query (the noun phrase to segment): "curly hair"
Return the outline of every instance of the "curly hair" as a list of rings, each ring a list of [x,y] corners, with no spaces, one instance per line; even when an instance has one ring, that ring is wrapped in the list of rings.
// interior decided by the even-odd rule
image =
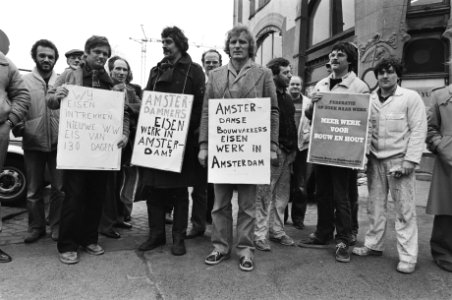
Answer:
[[[167,38],[168,37],[172,38],[176,45],[176,46],[181,52],[184,56],[186,54],[188,49],[189,49],[188,38],[186,37],[181,29],[175,26],[172,27],[168,27],[164,28],[161,34],[162,39],[163,38]]]
[[[244,32],[248,41],[249,45],[248,53],[250,58],[254,59],[255,55],[255,51],[256,45],[255,40],[251,32],[247,26],[241,25],[235,25],[231,30],[227,32],[227,35],[225,43],[224,52],[228,54],[230,58],[231,56],[229,46],[230,41],[232,37],[235,37],[240,36],[241,33]]]
[[[402,75],[403,66],[400,60],[394,57],[387,57],[378,62],[373,71],[374,71],[375,76],[378,77],[378,74],[384,70],[387,70],[392,66],[398,77],[400,78]]]
[[[108,48],[108,57],[112,56],[111,55],[111,47],[107,38],[103,36],[100,36],[94,35],[91,37],[86,41],[84,49],[85,53],[89,54],[91,49],[92,49],[99,46],[107,46]]]
[[[347,60],[350,64],[348,70],[356,72],[357,71],[358,53],[357,49],[352,43],[348,42],[339,42],[334,45],[331,51],[331,52],[336,51],[340,51],[346,54],[347,56]]]
[[[55,62],[58,60],[59,56],[58,50],[53,42],[50,41],[46,39],[41,39],[37,41],[36,41],[32,47],[31,50],[31,56],[34,61],[37,62],[36,59],[37,53],[37,49],[39,46],[44,47],[51,48],[55,53]]]
[[[280,72],[280,67],[286,67],[290,65],[290,63],[287,59],[280,57],[270,60],[267,64],[266,67],[272,70],[273,75],[278,75]]]

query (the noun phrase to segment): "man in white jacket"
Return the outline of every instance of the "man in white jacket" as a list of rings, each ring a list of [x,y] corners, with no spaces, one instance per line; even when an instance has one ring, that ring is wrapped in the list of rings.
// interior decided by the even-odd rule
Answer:
[[[425,107],[421,98],[417,92],[399,86],[398,81],[401,76],[402,68],[400,62],[392,58],[387,58],[379,62],[374,69],[379,88],[372,94],[370,99],[372,107],[371,116],[372,127],[371,144],[367,170],[369,197],[368,203],[369,229],[366,233],[364,247],[357,247],[353,248],[353,254],[360,256],[381,256],[384,244],[384,237],[386,230],[388,192],[390,192],[395,204],[396,217],[395,224],[399,262],[396,270],[402,273],[414,273],[418,252],[418,233],[416,217],[415,186],[415,168],[419,165],[425,145],[424,146],[427,130],[427,124]]]

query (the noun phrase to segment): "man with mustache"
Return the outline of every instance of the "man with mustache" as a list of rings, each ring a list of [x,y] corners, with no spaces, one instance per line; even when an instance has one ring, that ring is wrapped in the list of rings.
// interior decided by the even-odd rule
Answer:
[[[78,249],[80,245],[89,255],[102,255],[105,251],[98,243],[98,227],[102,212],[102,206],[105,200],[108,179],[112,171],[67,169],[63,171],[65,198],[61,211],[60,232],[57,246],[59,253],[59,258],[62,263],[69,264],[79,263]],[[70,71],[65,78],[59,77],[53,89],[48,92],[47,97],[48,106],[53,109],[59,109],[61,100],[68,96],[68,90],[63,84],[69,84],[108,90],[112,90],[115,85],[104,69],[107,58],[111,56],[111,47],[106,37],[94,35],[85,42],[85,58],[78,69]],[[123,134],[121,140],[116,144],[120,148],[124,148],[127,144],[129,132],[129,114],[125,108],[123,123]]]
[[[353,177],[356,172],[354,169],[325,165],[315,164],[315,176],[317,187],[317,196],[318,218],[316,231],[307,238],[300,241],[297,246],[312,248],[327,248],[329,242],[333,237],[336,228],[336,234],[335,239],[336,243],[335,260],[346,263],[350,261],[349,247],[352,242],[352,210],[350,200],[350,184],[356,184],[356,180],[351,183]],[[359,79],[354,72],[357,66],[357,51],[355,46],[348,42],[340,42],[334,45],[329,55],[329,63],[331,66],[331,74],[317,83],[315,87],[315,93],[312,98],[312,102],[318,102],[323,96],[318,92],[347,93],[369,93],[369,89],[366,83]],[[312,118],[313,106],[311,105],[306,112],[307,118]]]
[[[48,218],[51,231],[51,237],[55,242],[58,238],[61,205],[64,198],[62,171],[56,169],[57,146],[59,117],[59,110],[50,110],[46,104],[46,92],[53,87],[58,75],[52,70],[59,57],[58,49],[51,41],[43,39],[36,41],[31,50],[31,54],[36,66],[31,73],[27,74],[23,77],[30,94],[31,101],[27,116],[24,122],[22,146],[24,150],[24,158],[26,170],[27,184],[28,234],[25,239],[24,243],[33,243],[46,234],[46,224],[44,198],[44,177],[46,166],[50,174],[51,192]]]
[[[198,146],[197,141],[202,105],[205,87],[205,77],[201,66],[193,62],[187,51],[189,47],[188,40],[181,29],[175,26],[164,28],[161,34],[164,59],[151,69],[149,79],[145,90],[172,93],[193,94],[193,101],[181,172],[179,173],[149,168],[142,168],[142,183],[148,187],[149,194],[147,200],[149,227],[149,238],[139,246],[139,250],[144,251],[152,250],[166,243],[165,222],[165,213],[168,208],[174,207],[174,219],[172,227],[173,244],[170,251],[174,255],[182,255],[186,254],[185,242],[188,217],[188,187],[198,185],[199,175],[203,171],[196,157]]]

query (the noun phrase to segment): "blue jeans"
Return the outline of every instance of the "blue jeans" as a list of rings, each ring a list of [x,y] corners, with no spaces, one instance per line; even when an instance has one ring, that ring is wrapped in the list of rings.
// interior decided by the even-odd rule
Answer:
[[[62,171],[56,169],[56,159],[57,151],[48,152],[34,151],[25,150],[24,157],[27,180],[27,201],[28,217],[29,231],[34,230],[45,232],[46,225],[45,214],[45,209],[43,193],[45,187],[44,180],[45,168],[48,168],[50,176],[51,189],[49,211],[49,224],[52,231],[58,227],[60,218],[62,201],[64,200]]]

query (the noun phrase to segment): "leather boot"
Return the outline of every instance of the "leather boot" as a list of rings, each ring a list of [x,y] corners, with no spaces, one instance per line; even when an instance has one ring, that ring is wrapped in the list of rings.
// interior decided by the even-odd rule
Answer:
[[[165,201],[159,197],[158,190],[152,194],[153,200],[147,200],[147,207],[149,227],[149,237],[144,243],[140,245],[138,249],[141,251],[146,251],[151,250],[166,243],[165,224],[165,211],[164,204],[159,202]]]
[[[174,236],[173,234],[173,244],[171,248],[171,253],[176,256],[180,256],[186,254],[186,250],[185,245],[184,238],[180,236]]]
[[[153,237],[149,237],[147,240],[138,247],[138,250],[143,251],[147,251],[152,250],[160,246],[165,245],[166,241],[164,237],[157,238]]]

